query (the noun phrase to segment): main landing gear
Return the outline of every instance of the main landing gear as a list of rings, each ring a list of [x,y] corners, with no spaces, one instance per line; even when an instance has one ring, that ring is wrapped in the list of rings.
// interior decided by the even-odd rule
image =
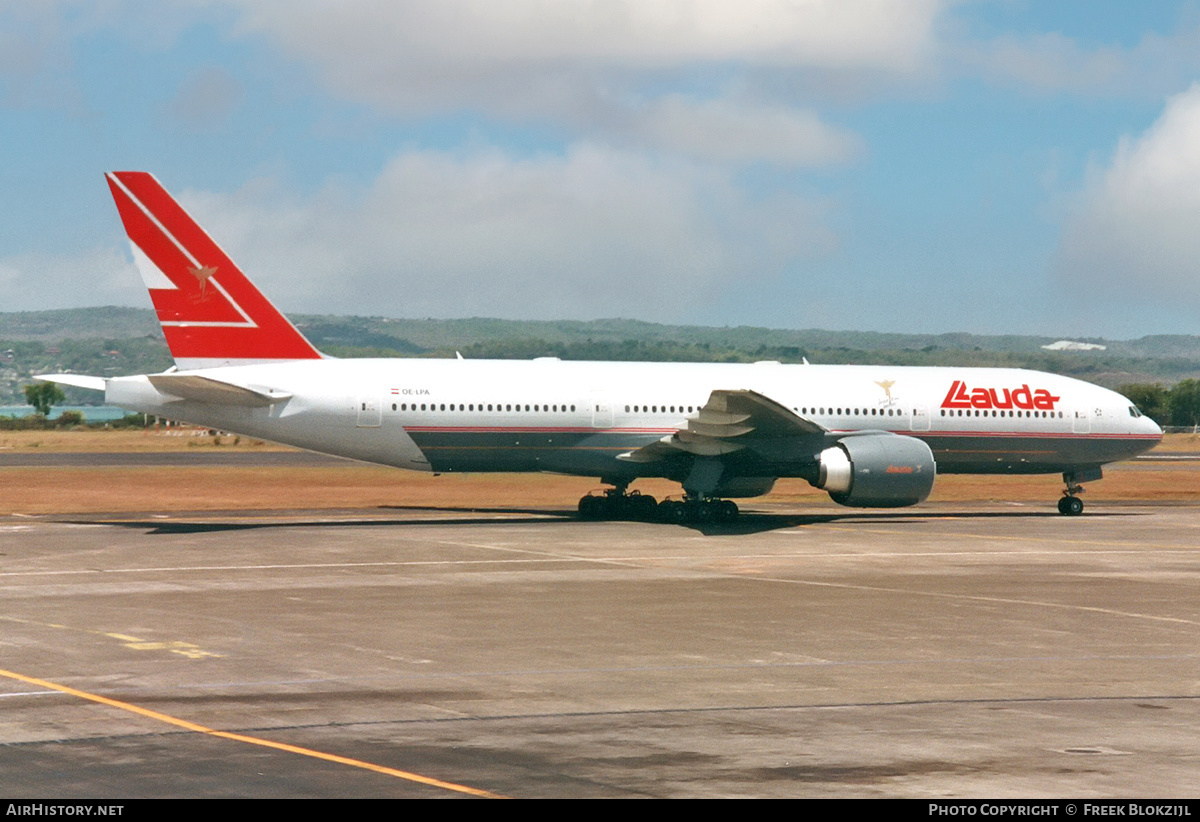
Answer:
[[[601,495],[588,495],[581,498],[578,507],[580,518],[587,520],[615,520],[658,521],[658,506],[653,496],[644,495],[636,491],[627,495],[624,485],[616,488],[608,489]]]
[[[1071,472],[1065,472],[1063,476],[1066,487],[1064,495],[1058,502],[1058,510],[1061,515],[1076,516],[1082,513],[1084,509],[1084,502],[1077,495],[1084,492],[1084,488],[1077,483],[1075,475]]]
[[[587,495],[580,499],[578,507],[580,518],[587,520],[626,520],[683,524],[696,523],[730,523],[737,519],[739,512],[737,505],[731,500],[687,496],[682,500],[665,500],[658,502],[651,496],[638,492],[626,493],[625,485],[606,490],[602,495]]]
[[[730,500],[685,496],[684,500],[663,500],[658,506],[662,521],[681,524],[692,523],[702,524],[709,523],[719,523],[724,524],[734,522],[739,514],[737,504]]]

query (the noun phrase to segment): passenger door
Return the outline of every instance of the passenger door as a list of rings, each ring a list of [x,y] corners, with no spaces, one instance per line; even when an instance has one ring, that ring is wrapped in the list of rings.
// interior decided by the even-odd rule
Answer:
[[[381,426],[382,401],[376,397],[363,397],[359,396],[357,410],[357,427],[377,427]]]
[[[593,428],[604,429],[611,428],[614,422],[613,407],[612,403],[605,399],[598,397],[592,397],[592,424]]]

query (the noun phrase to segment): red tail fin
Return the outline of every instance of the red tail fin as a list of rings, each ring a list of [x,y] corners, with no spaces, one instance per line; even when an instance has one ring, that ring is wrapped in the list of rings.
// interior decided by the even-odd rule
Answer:
[[[110,172],[106,177],[172,354],[181,369],[315,358],[323,356],[264,296],[194,220],[174,200],[151,174],[143,172]]]

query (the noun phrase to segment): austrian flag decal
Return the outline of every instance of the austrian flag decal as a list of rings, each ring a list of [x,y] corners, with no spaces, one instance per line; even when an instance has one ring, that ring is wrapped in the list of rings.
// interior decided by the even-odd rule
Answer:
[[[1032,390],[1026,383],[1015,389],[1005,388],[1001,389],[978,387],[970,389],[964,381],[956,380],[947,393],[940,407],[951,409],[998,409],[1053,410],[1061,397],[1052,395],[1045,389]]]

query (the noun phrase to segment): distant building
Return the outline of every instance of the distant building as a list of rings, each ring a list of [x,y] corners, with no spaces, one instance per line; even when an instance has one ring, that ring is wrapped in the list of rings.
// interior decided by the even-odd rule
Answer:
[[[1102,345],[1066,340],[1060,340],[1053,343],[1041,346],[1042,349],[1057,351],[1084,351],[1097,350],[1101,351],[1106,350],[1106,346]]]

